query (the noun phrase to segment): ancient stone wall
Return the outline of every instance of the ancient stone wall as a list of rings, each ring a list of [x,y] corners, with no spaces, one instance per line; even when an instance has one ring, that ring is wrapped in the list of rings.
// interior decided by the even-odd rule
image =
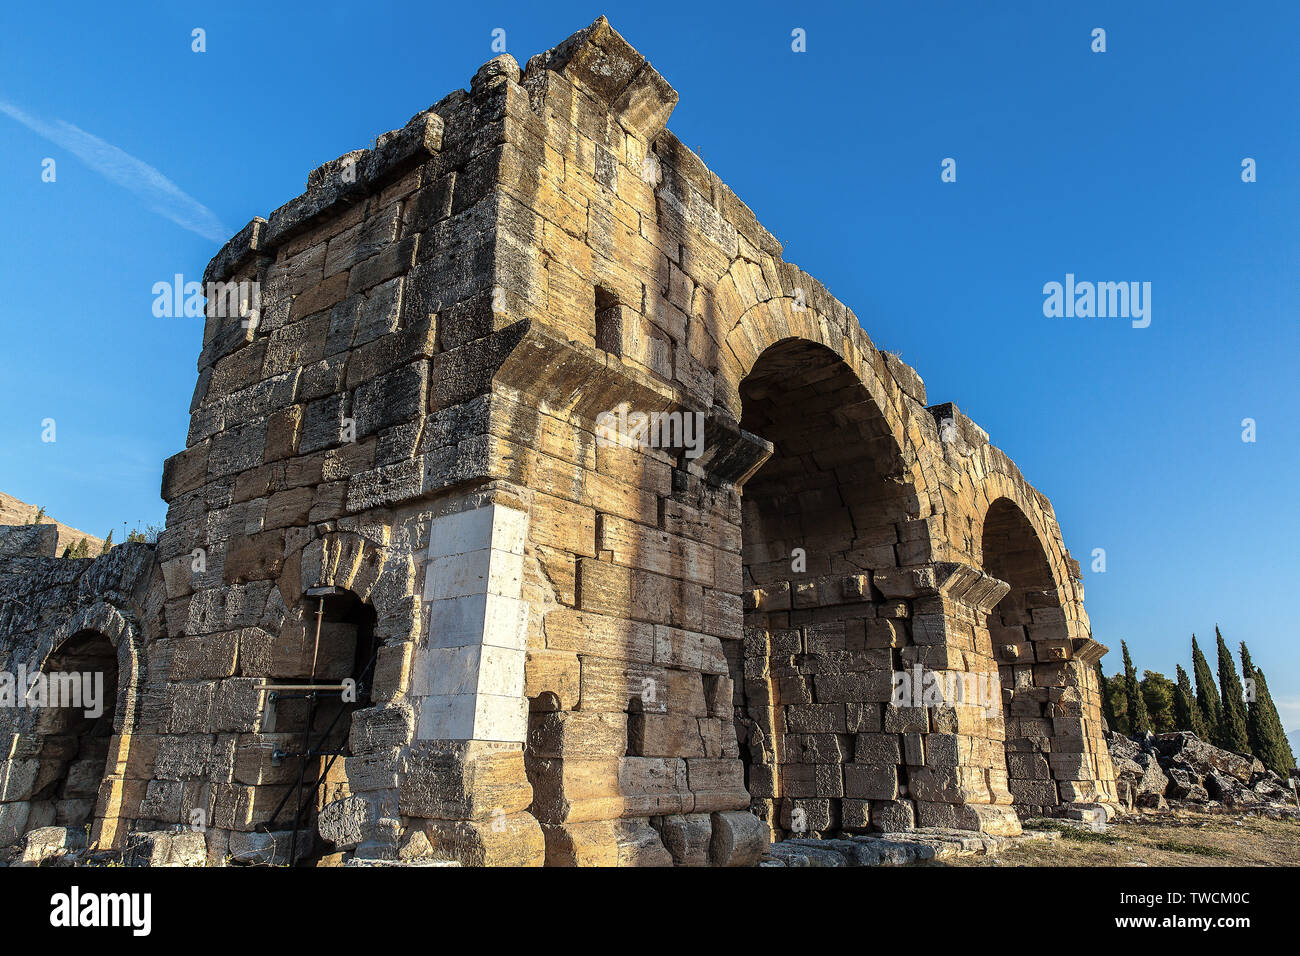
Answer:
[[[792,263],[744,204],[664,127],[678,94],[602,19],[525,67],[505,55],[405,127],[313,171],[305,194],[248,226],[212,260],[207,281],[259,283],[260,311],[220,315],[210,301],[187,447],[164,466],[168,520],[130,619],[145,672],[126,762],[116,761],[98,813],[103,840],[202,819],[210,861],[260,859],[293,825],[298,777],[324,782],[305,819],[335,851],[374,857],[432,855],[485,864],[741,864],[775,835],[934,826],[1016,832],[1016,810],[1115,801],[1092,664],[1104,649],[1091,639],[1078,575],[1047,501],[954,405],[931,406],[916,372],[875,347],[851,311]],[[899,699],[897,676],[922,671],[992,689],[991,698]],[[316,706],[263,685],[330,683],[356,679],[357,700]],[[298,758],[310,722],[337,755]],[[645,442],[635,416],[659,414],[671,432]]]
[[[38,525],[0,525],[0,559],[21,558],[56,557],[59,533],[56,526],[42,523]]]
[[[150,691],[143,650],[149,623],[156,622],[159,607],[150,604],[150,582],[156,574],[151,547],[141,544],[119,546],[106,555],[95,559],[7,558],[0,561],[0,707],[0,739],[6,747],[0,767],[0,844],[8,844],[24,832],[44,826],[81,826],[116,818],[126,782],[133,777],[141,789],[153,768],[128,763],[130,742]],[[87,708],[43,708],[44,697],[25,701],[26,675],[102,674],[102,714],[83,720]],[[161,695],[162,681],[153,682],[153,694]]]

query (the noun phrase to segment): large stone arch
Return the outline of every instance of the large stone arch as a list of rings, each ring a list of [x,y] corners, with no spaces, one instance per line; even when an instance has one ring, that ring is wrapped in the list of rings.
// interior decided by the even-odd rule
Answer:
[[[714,403],[734,414],[740,411],[739,384],[748,376],[759,359],[770,347],[790,338],[820,344],[832,352],[853,369],[863,387],[877,404],[901,447],[905,420],[899,409],[899,392],[883,369],[883,360],[863,329],[854,321],[850,324],[845,315],[837,319],[824,315],[798,290],[796,296],[779,289],[761,301],[733,300],[721,291],[742,281],[734,277],[747,269],[757,269],[757,265],[739,258],[716,289],[718,302],[710,318],[722,336],[717,356],[720,373],[715,383]]]
[[[906,797],[908,780],[901,738],[882,724],[891,699],[892,675],[904,668],[903,655],[910,644],[909,603],[887,600],[872,580],[888,581],[901,566],[926,564],[931,556],[927,527],[921,520],[923,496],[880,401],[840,352],[815,339],[786,335],[763,349],[740,384],[741,428],[771,443],[772,455],[744,482],[741,496],[745,599],[745,638],[728,648],[733,680],[740,689],[736,710],[737,734],[753,810],[779,833],[824,833],[839,830],[893,829],[915,824],[915,807]]]
[[[915,518],[928,519],[945,512],[945,497],[933,451],[938,439],[936,424],[924,407],[925,389],[917,374],[900,361],[878,350],[854,316],[833,299],[816,280],[778,260],[778,275],[768,280],[777,291],[763,301],[751,302],[757,292],[736,295],[746,272],[765,272],[753,262],[738,258],[715,289],[708,320],[725,332],[717,352],[718,375],[715,380],[713,414],[741,418],[740,384],[749,376],[761,356],[784,341],[801,341],[819,344],[832,353],[851,370],[896,445],[908,481],[915,487],[918,500]],[[947,549],[947,540],[937,521],[930,521],[927,533],[936,557]]]

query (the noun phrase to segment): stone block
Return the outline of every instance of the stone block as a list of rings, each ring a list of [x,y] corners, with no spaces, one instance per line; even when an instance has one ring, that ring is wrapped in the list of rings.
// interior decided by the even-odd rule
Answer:
[[[767,825],[752,814],[742,811],[730,811],[712,814],[712,833],[709,851],[709,862],[715,866],[755,866],[770,841],[770,831]]]

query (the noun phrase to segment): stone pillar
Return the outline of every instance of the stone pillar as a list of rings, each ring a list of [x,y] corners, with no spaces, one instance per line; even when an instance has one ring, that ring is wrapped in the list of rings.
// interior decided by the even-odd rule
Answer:
[[[1068,661],[1062,665],[1061,686],[1050,689],[1049,712],[1053,725],[1052,752],[1049,759],[1061,799],[1067,810],[1089,809],[1101,804],[1112,816],[1120,810],[1114,771],[1102,726],[1102,689],[1098,680],[1096,664],[1108,649],[1092,637],[1072,639]]]
[[[1096,663],[1107,649],[1090,637],[1070,637],[1070,633],[1080,626],[1074,622],[1051,622],[1062,636],[1034,637],[1045,625],[1028,625],[1029,639],[1016,642],[999,639],[994,648],[999,663],[1008,706],[1007,764],[1015,802],[1022,815],[1063,812],[1102,805],[1114,810],[1118,806],[1113,769],[1102,729],[1101,690],[1096,677]],[[1060,608],[1045,608],[1048,613],[1059,614]]]
[[[900,650],[904,667],[923,667],[948,687],[962,686],[958,700],[927,708],[916,729],[924,729],[928,717],[928,732],[918,736],[903,731],[909,793],[916,805],[916,825],[972,829],[999,835],[1015,835],[1021,831],[1008,785],[1004,745],[1004,721],[1001,689],[986,622],[988,612],[1007,592],[1009,585],[964,563],[940,562],[918,568],[899,568],[896,575],[875,575],[875,586],[888,597],[908,598],[912,601],[911,645]],[[904,707],[894,719],[907,719]],[[886,730],[892,716],[886,711]]]

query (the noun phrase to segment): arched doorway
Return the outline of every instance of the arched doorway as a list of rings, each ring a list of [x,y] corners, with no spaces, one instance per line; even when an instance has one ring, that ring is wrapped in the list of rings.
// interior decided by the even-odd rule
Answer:
[[[301,606],[302,615],[287,626],[277,647],[265,709],[273,722],[263,730],[276,734],[281,742],[273,758],[290,770],[281,776],[283,791],[268,819],[258,829],[290,832],[289,858],[310,864],[336,849],[320,838],[316,824],[323,808],[351,796],[345,769],[353,713],[370,706],[377,651],[375,608],[349,590],[324,586],[308,589]]]
[[[1010,585],[1010,589],[989,614],[988,625],[1003,691],[1009,788],[1018,812],[1033,813],[1061,802],[1050,761],[1054,713],[1073,679],[1068,663],[1069,643],[1060,595],[1046,554],[1036,532],[1021,509],[1008,498],[1000,498],[991,505],[984,520],[982,539],[983,570]]]
[[[35,730],[41,741],[41,764],[33,794],[28,830],[42,824],[81,829],[89,826],[93,821],[101,783],[107,774],[109,757],[113,744],[119,679],[117,650],[106,635],[96,630],[81,630],[68,637],[47,657],[28,695],[31,705],[41,708]]]
[[[742,428],[774,444],[773,455],[742,488],[742,522],[745,600],[744,641],[727,649],[736,693],[736,725],[752,811],[769,823],[777,837],[912,826],[914,815],[909,799],[901,730],[907,729],[890,719],[891,683],[910,641],[907,600],[888,599],[872,585],[873,575],[929,560],[928,542],[915,535],[920,506],[893,435],[857,374],[828,347],[792,338],[765,350],[741,385]]]

